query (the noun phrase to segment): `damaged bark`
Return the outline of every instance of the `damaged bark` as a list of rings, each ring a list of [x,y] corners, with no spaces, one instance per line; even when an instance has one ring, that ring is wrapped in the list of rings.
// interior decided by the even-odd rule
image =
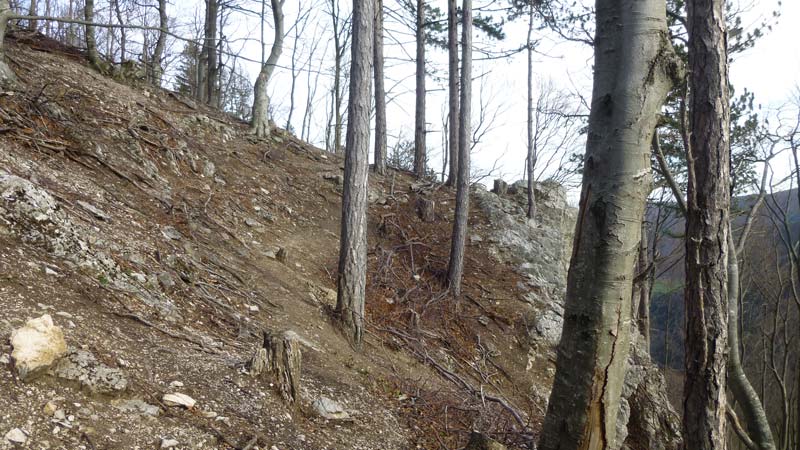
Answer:
[[[617,442],[617,422],[626,361],[630,344],[631,302],[634,263],[637,257],[646,197],[651,188],[650,147],[659,112],[671,87],[682,75],[683,68],[668,39],[664,0],[598,0],[596,9],[595,72],[579,214],[568,278],[562,339],[558,347],[557,370],[539,445],[541,450],[607,449]]]
[[[250,373],[254,376],[259,376],[263,374],[269,374],[275,384],[283,399],[289,403],[293,403],[299,398],[302,354],[301,356],[300,345],[293,333],[283,333],[277,336],[264,330],[262,347],[257,349],[250,362]]]

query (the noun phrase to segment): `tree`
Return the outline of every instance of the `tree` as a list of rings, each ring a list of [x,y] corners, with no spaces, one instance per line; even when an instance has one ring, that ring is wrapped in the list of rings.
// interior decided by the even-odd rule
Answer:
[[[383,0],[376,0],[375,10],[374,35],[374,69],[375,121],[374,171],[378,174],[382,175],[386,172],[387,134],[386,105],[386,96],[384,78],[383,30]]]
[[[347,127],[340,244],[337,285],[336,317],[349,341],[358,349],[362,345],[367,262],[367,182],[369,159],[371,102],[370,98],[373,48],[374,0],[353,0],[352,44]]]
[[[250,129],[251,133],[260,138],[266,137],[270,134],[271,130],[269,122],[269,97],[267,91],[267,85],[276,65],[282,51],[284,36],[284,18],[282,9],[285,0],[271,0],[272,9],[275,29],[275,36],[268,59],[264,60],[263,40],[262,43],[262,65],[254,87],[254,99]],[[264,8],[266,0],[262,0],[261,23],[263,37],[263,31],[265,15]]]
[[[333,30],[334,54],[334,84],[332,88],[332,116],[328,128],[328,134],[333,131],[333,139],[326,139],[327,149],[337,154],[341,153],[341,132],[343,125],[342,120],[343,116],[341,111],[343,94],[342,89],[342,80],[344,76],[342,69],[348,41],[351,34],[347,28],[347,19],[343,17],[340,9],[338,0],[328,0],[326,4],[331,21]]]
[[[103,72],[103,65],[100,60],[96,45],[94,21],[94,0],[85,0],[84,7],[84,19],[87,23],[85,26],[85,43],[87,51],[87,57],[92,67],[99,71]]]
[[[726,374],[727,354],[727,307],[728,231],[730,196],[730,149],[729,133],[730,113],[728,101],[725,6],[723,0],[695,0],[688,3],[687,25],[689,36],[690,141],[688,150],[689,172],[687,194],[685,292],[686,334],[683,432],[686,448],[699,450],[725,449]]]
[[[458,175],[458,155],[459,149],[458,142],[459,92],[459,69],[458,46],[458,23],[457,0],[448,0],[448,14],[447,18],[448,28],[448,37],[447,41],[448,57],[448,118],[449,122],[448,129],[448,140],[449,172],[446,183],[448,186],[452,186],[456,183]]]
[[[4,39],[9,19],[13,13],[8,0],[0,0],[0,86],[12,84],[16,81],[16,77],[14,73],[5,61],[5,52]]]
[[[28,15],[31,16],[38,16],[38,4],[37,0],[29,0],[29,4]],[[28,29],[31,31],[38,31],[38,21],[33,19],[28,21]]]
[[[472,76],[472,31],[473,21],[471,0],[463,0],[462,11],[462,46],[461,85],[459,117],[458,147],[459,151],[458,175],[456,183],[456,205],[447,277],[447,281],[455,296],[460,295],[463,270],[466,236],[468,226],[470,175],[470,155],[472,138],[471,125]]]
[[[426,116],[425,112],[426,104],[426,67],[425,56],[426,34],[425,25],[426,21],[425,14],[425,4],[424,0],[417,0],[416,5],[416,20],[415,24],[416,42],[416,86],[415,109],[415,147],[414,172],[417,178],[424,178],[426,170]]]
[[[217,44],[217,25],[219,17],[219,0],[205,0],[206,7],[205,11],[204,34],[202,50],[200,62],[200,74],[201,74],[199,94],[199,100],[211,106],[217,105],[218,101],[219,71]]]
[[[535,176],[534,176],[537,159],[536,149],[534,140],[533,87],[533,50],[532,36],[534,25],[534,6],[532,4],[528,6],[528,25],[526,45],[527,55],[527,146],[526,169],[528,176],[528,181],[527,186],[528,190],[527,219],[535,220],[536,212],[535,189]]]
[[[538,448],[545,450],[599,449],[615,445],[618,410],[630,337],[632,273],[637,254],[646,197],[650,191],[649,147],[660,110],[672,86],[682,75],[682,66],[668,41],[665,0],[597,0],[594,78],[579,214],[568,277],[562,337],[558,349],[555,379]]]
[[[162,80],[164,68],[162,64],[166,43],[168,24],[168,18],[166,6],[166,0],[158,0],[159,26],[160,29],[157,36],[157,39],[152,58],[151,63],[152,68],[149,72],[152,77],[150,81],[153,85],[160,87]]]

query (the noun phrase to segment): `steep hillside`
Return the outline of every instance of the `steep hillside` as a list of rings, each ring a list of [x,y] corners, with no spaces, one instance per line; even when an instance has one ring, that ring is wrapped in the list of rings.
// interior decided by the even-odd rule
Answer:
[[[538,225],[527,222],[522,213],[523,188],[518,184],[504,197],[475,188],[462,297],[455,299],[441,287],[447,263],[454,192],[434,183],[418,183],[406,173],[391,171],[386,177],[370,176],[369,257],[366,345],[361,353],[353,351],[332,324],[343,161],[278,130],[267,140],[252,140],[245,125],[169,92],[119,83],[90,71],[79,52],[39,39],[12,43],[8,56],[21,81],[19,90],[0,92],[0,354],[6,365],[0,373],[0,448],[172,448],[363,449],[462,448],[476,429],[514,448],[531,448],[545,410],[561,323],[563,295],[574,211],[567,208],[563,188],[540,185],[541,217]],[[251,376],[248,361],[262,342],[262,333],[290,331],[302,345],[301,399],[293,406],[283,401],[269,378]],[[12,357],[12,332],[47,314],[63,332],[69,355],[28,378]],[[627,397],[651,397],[654,373],[641,355],[634,357]],[[636,426],[643,443],[674,418],[638,417],[633,402],[620,426]],[[47,328],[47,318],[31,324]],[[432,215],[423,205],[434,203]]]

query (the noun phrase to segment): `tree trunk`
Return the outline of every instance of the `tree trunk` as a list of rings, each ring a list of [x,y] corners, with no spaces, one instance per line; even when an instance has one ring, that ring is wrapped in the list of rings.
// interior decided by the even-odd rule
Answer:
[[[120,49],[121,53],[120,60],[121,63],[125,61],[126,55],[127,34],[124,28],[120,28]],[[113,0],[114,9],[119,23],[121,25],[125,23],[120,6],[119,0]]]
[[[414,172],[417,178],[422,178],[425,176],[426,164],[426,139],[425,130],[426,120],[425,107],[426,103],[425,44],[425,23],[424,0],[417,0],[416,7],[416,93],[415,126],[415,141]]]
[[[38,4],[37,0],[30,0],[28,14],[30,16],[38,16]],[[28,20],[28,29],[34,32],[38,30],[38,21],[34,19]]]
[[[690,117],[689,173],[686,230],[686,285],[685,289],[686,317],[684,409],[683,427],[686,448],[696,450],[725,449],[727,329],[727,291],[729,196],[729,167],[730,155],[725,10],[723,0],[696,0],[688,3],[689,59]]]
[[[201,88],[201,100],[209,105],[215,105],[218,97],[217,92],[218,79],[219,75],[217,62],[218,58],[217,53],[217,40],[218,0],[205,0],[206,8],[206,12],[204,28],[203,52],[205,63],[204,65],[205,71]]]
[[[665,0],[597,0],[594,81],[579,214],[568,278],[562,337],[558,350],[555,379],[538,449],[547,450],[606,449],[617,443],[616,429],[626,362],[630,345],[631,300],[634,263],[636,259],[646,198],[651,189],[651,172],[649,147],[660,110],[670,89],[683,69],[668,40]]]
[[[302,355],[299,343],[294,332],[287,332],[277,336],[265,331],[264,330],[262,347],[258,348],[250,361],[250,375],[257,376],[265,373],[269,373],[283,399],[289,403],[295,403],[300,398],[300,387]]]
[[[459,160],[458,162],[459,151],[458,140],[459,128],[458,124],[459,110],[459,77],[458,34],[457,0],[448,0],[448,110],[449,108],[448,117],[449,122],[448,131],[448,141],[449,171],[446,185],[453,186],[457,181]]]
[[[747,428],[748,435],[759,450],[776,450],[768,419],[757,393],[748,380],[741,363],[739,351],[738,316],[739,286],[739,276],[738,259],[734,252],[735,244],[729,227],[728,234],[728,245],[731,252],[729,256],[728,265],[728,330],[729,358],[727,364],[727,378],[734,397],[740,404],[740,409]]]
[[[640,281],[638,288],[638,306],[636,314],[637,318],[637,327],[642,337],[644,347],[649,355],[650,351],[650,321],[649,317],[650,301],[650,280],[653,275],[649,255],[648,233],[645,220],[643,220],[641,230],[641,237],[638,262],[639,271],[648,271]]]
[[[271,133],[271,128],[269,122],[269,98],[267,90],[267,85],[282,52],[284,36],[284,19],[282,7],[285,0],[271,0],[271,4],[273,12],[275,35],[269,56],[266,62],[262,66],[254,87],[254,101],[252,115],[250,132],[259,138],[263,138],[267,136]],[[262,24],[265,17],[262,17]]]
[[[152,68],[151,72],[152,76],[151,84],[160,88],[163,75],[163,68],[162,63],[166,42],[168,26],[167,5],[165,0],[158,0],[159,24],[160,29],[151,61]]]
[[[460,295],[463,270],[466,236],[468,226],[470,175],[471,107],[471,101],[472,81],[471,77],[472,61],[472,27],[473,21],[471,0],[463,0],[462,11],[462,48],[461,87],[458,142],[459,156],[455,211],[447,280],[455,296]]]
[[[4,39],[9,19],[13,12],[9,4],[8,0],[0,0],[0,86],[5,86],[13,84],[16,82],[16,77],[12,69],[7,64],[5,61],[5,52]]]
[[[85,42],[88,60],[91,66],[97,70],[103,72],[103,67],[97,50],[95,34],[95,26],[87,24],[85,27]],[[84,20],[88,23],[94,23],[94,0],[85,0],[84,7]]]
[[[384,82],[383,28],[383,0],[377,0],[375,5],[374,40],[374,79],[375,86],[374,90],[375,100],[375,138],[374,161],[374,169],[377,174],[384,175],[386,170],[387,132],[386,105],[386,96]]]
[[[527,38],[527,140],[527,148],[526,169],[528,177],[527,185],[528,189],[527,197],[527,215],[528,219],[535,220],[536,214],[535,182],[535,170],[537,159],[534,143],[533,96],[533,51],[532,36],[534,20],[534,8],[532,4],[529,8],[529,18]]]
[[[374,0],[354,0],[352,18],[352,51],[345,161],[338,277],[338,286],[336,312],[340,325],[353,345],[360,349],[363,333],[364,308],[367,262],[367,182],[369,159],[371,101],[370,97],[373,49]]]

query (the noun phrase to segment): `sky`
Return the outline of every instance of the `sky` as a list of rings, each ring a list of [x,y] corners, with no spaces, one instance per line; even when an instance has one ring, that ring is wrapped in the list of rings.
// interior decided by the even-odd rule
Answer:
[[[526,149],[526,100],[527,68],[525,52],[509,58],[487,60],[480,53],[475,53],[473,93],[473,125],[481,104],[495,119],[473,152],[473,166],[480,172],[495,171],[484,182],[491,183],[491,178],[502,177],[508,182],[522,178]],[[292,124],[295,129],[301,128],[306,101],[315,88],[310,117],[314,125],[310,139],[314,144],[324,147],[324,126],[329,106],[327,96],[331,85],[332,47],[329,20],[324,5],[328,0],[289,0],[285,5],[287,36],[279,66],[269,84],[276,123],[284,127],[288,115],[289,95],[292,77],[289,69],[293,48],[297,46],[296,59],[304,61],[308,58],[308,49],[316,45],[317,53],[310,64],[299,71]],[[772,11],[779,9],[781,15],[771,30],[754,47],[737,56],[730,69],[730,82],[739,91],[745,87],[755,93],[755,101],[767,112],[786,104],[799,82],[800,66],[800,2],[785,2],[778,8],[778,0],[761,0],[748,7],[742,18],[745,29],[771,17]],[[398,11],[397,0],[386,0],[386,83],[388,91],[388,131],[390,148],[400,140],[413,140],[414,108],[414,37],[406,22],[411,15]],[[535,79],[544,82],[550,81],[561,90],[589,99],[591,95],[592,51],[586,44],[566,42],[547,30],[537,30],[534,37],[539,41],[534,64]],[[427,143],[430,165],[440,172],[442,157],[442,117],[446,107],[447,58],[444,50],[428,48]],[[256,18],[232,17],[228,33],[235,40],[234,47],[248,58],[257,60],[260,56],[258,22]],[[498,50],[516,48],[525,43],[527,27],[525,19],[505,24],[506,39],[497,43],[476,34],[476,46]],[[202,2],[197,0],[179,0],[179,15],[203,17]],[[293,25],[302,11],[311,15],[305,32],[295,39]],[[241,61],[252,81],[260,69],[257,64]],[[774,163],[776,172],[788,171],[788,159]],[[445,0],[431,0],[429,4],[446,11]],[[493,5],[489,0],[474,0],[475,8]],[[265,38],[268,45],[272,42],[271,16]],[[583,152],[583,140],[577,139],[574,151]],[[341,6],[346,14],[351,2],[343,0]],[[572,187],[570,197],[575,199],[577,187]]]

